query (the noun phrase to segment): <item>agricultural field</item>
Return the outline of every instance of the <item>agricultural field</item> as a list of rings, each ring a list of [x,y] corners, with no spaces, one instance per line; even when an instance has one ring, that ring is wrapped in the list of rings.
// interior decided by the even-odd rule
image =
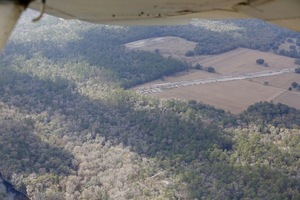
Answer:
[[[237,49],[229,52],[214,56],[211,56],[206,58],[200,62],[204,67],[211,66],[215,68],[217,72],[223,75],[241,74],[243,73],[256,72],[272,70],[277,70],[294,67],[294,63],[295,59],[279,55],[274,54],[269,52],[263,52],[255,50],[248,49],[242,48]],[[263,59],[268,67],[261,65],[256,64],[256,59]]]
[[[287,89],[292,86],[291,85],[292,82],[296,82],[300,83],[300,75],[295,73],[291,73],[293,74],[284,74],[276,76],[271,76],[267,77],[257,78],[252,79],[252,81],[258,83],[263,84],[266,82],[268,82],[268,85],[274,87],[285,89]]]
[[[166,57],[170,56],[178,58],[183,59],[185,54],[188,50],[193,50],[195,47],[197,43],[189,41],[186,40],[178,37],[173,37],[167,36],[169,37],[163,37],[147,39],[133,42],[125,44],[125,47],[130,50],[140,50],[154,52],[158,49],[160,54],[161,54]]]
[[[141,40],[125,44],[124,46],[129,50],[139,50],[143,51],[156,52],[158,49],[158,53],[165,57],[169,57],[170,56],[178,59],[192,64],[192,66],[193,66],[200,61],[204,60],[211,57],[211,56],[196,56],[189,57],[185,56],[186,52],[190,50],[192,50],[196,47],[197,43],[190,41],[187,40],[182,38],[176,37],[167,36],[167,37],[152,38],[150,39]]]
[[[202,102],[206,103],[233,113],[239,113],[247,108],[248,106],[260,101],[268,101],[282,94],[284,90],[278,88],[270,87],[244,80],[239,81],[232,81],[221,83],[215,83],[203,85],[199,85],[184,87],[180,87],[165,91],[161,93],[154,93],[155,96],[167,99],[169,98],[188,99],[193,99]]]
[[[272,101],[275,103],[281,103],[294,107],[298,109],[300,109],[300,92],[288,91],[286,91],[286,92],[279,96]]]
[[[264,101],[272,101],[278,103],[283,103],[300,109],[300,92],[289,92],[288,89],[293,81],[300,82],[300,75],[293,73],[294,63],[295,59],[267,52],[263,52],[244,48],[239,48],[222,54],[207,56],[197,56],[185,57],[186,51],[193,49],[196,44],[180,38],[172,37],[157,38],[134,42],[126,45],[128,49],[142,50],[155,52],[155,50],[164,56],[171,56],[186,61],[193,67],[198,63],[206,69],[208,67],[213,67],[217,73],[209,73],[204,70],[197,70],[192,68],[188,71],[180,73],[138,86],[132,89],[138,90],[143,87],[143,93],[150,93],[155,96],[163,98],[192,99],[206,103],[233,113],[238,113],[244,110],[249,106],[257,102]],[[241,80],[237,80],[219,81],[224,77],[246,77],[251,73],[258,74],[255,78],[241,78]],[[193,84],[194,80],[216,79],[206,84]],[[154,89],[161,84],[172,84],[176,86],[171,88],[164,88]],[[264,59],[264,65],[260,65],[256,63],[256,59]],[[276,73],[286,69],[290,71],[277,74]],[[265,72],[266,76],[260,78],[259,74]],[[190,85],[179,83],[191,81]],[[149,92],[145,92],[145,88],[149,88]]]

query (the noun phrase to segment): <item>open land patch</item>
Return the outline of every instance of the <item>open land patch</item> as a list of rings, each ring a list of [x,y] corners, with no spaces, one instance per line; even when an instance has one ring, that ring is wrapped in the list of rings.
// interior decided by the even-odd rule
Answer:
[[[268,101],[284,92],[284,90],[276,88],[266,86],[256,83],[244,80],[238,81],[231,81],[219,83],[215,83],[203,85],[199,85],[184,87],[175,88],[170,90],[166,90],[161,93],[155,93],[152,95],[163,98],[192,99],[206,103],[233,113],[238,113],[246,109],[248,106],[260,101]]]
[[[171,37],[165,37],[163,38],[155,38],[126,44],[127,48],[131,49],[149,51],[154,52],[157,48],[162,56],[172,56],[189,63],[194,66],[199,62],[204,68],[211,67],[215,67],[216,73],[211,73],[201,70],[194,69],[167,77],[138,86],[132,89],[138,90],[143,88],[142,93],[153,93],[152,95],[163,98],[194,99],[234,113],[238,113],[244,110],[249,106],[260,101],[269,101],[280,102],[298,108],[299,106],[297,101],[298,95],[287,91],[293,81],[300,82],[300,76],[292,72],[295,66],[293,58],[277,55],[272,53],[243,48],[239,48],[232,51],[216,55],[197,56],[187,57],[185,55],[186,51],[193,50],[196,44],[181,38]],[[267,67],[256,63],[256,59],[263,59],[267,63]],[[247,78],[247,77],[253,73],[253,77]],[[261,74],[266,74],[262,77],[261,78]]]
[[[268,70],[278,70],[286,68],[291,68],[295,66],[293,58],[283,56],[274,54],[269,52],[263,52],[255,50],[248,49],[242,48],[238,48],[238,49],[225,53],[209,57],[208,57],[200,62],[204,67],[211,66],[215,68],[218,73],[225,75],[239,74],[241,73],[258,72]],[[265,67],[262,65],[255,64],[257,59],[263,59],[267,63],[269,67]]]
[[[193,66],[200,61],[210,57],[212,57],[208,55],[202,56],[195,56],[189,57],[185,56],[186,52],[190,50],[194,50],[197,44],[196,42],[189,41],[185,39],[178,37],[173,37],[170,36],[166,37],[162,37],[146,39],[132,42],[124,45],[128,50],[138,50],[145,51],[154,52],[159,49],[159,52],[162,56],[167,57],[172,56],[170,57],[176,58],[180,60],[185,61],[192,64]]]
[[[141,40],[125,44],[125,47],[131,50],[140,50],[154,52],[157,48],[159,51],[159,53],[166,57],[170,56],[174,57],[178,57],[179,56],[180,58],[185,55],[185,53],[189,50],[193,50],[195,47],[197,43],[185,40],[185,39],[177,37],[173,37],[169,36],[167,37],[151,38],[149,39]]]
[[[300,93],[298,92],[290,91],[286,91],[286,92],[275,99],[274,100],[273,102],[276,103],[280,103],[288,105],[294,107],[298,109],[300,109]]]
[[[291,85],[292,82],[296,82],[300,83],[300,75],[295,73],[288,73],[290,74],[285,74],[273,76],[258,78],[253,78],[252,81],[258,83],[263,84],[266,82],[268,82],[268,85],[274,87],[285,89],[288,89]],[[300,98],[299,101],[300,103]]]

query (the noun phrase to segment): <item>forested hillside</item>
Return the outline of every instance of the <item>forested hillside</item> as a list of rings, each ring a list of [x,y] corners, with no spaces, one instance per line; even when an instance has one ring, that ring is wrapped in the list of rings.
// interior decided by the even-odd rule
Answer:
[[[125,88],[169,74],[188,69],[188,64],[171,58],[165,58],[157,54],[142,52],[128,52],[122,45],[127,42],[145,38],[165,35],[180,36],[193,41],[202,41],[201,37],[205,35],[207,43],[218,44],[217,49],[223,45],[223,51],[227,50],[226,43],[217,43],[232,35],[232,30],[217,34],[206,26],[192,25],[180,27],[120,27],[98,26],[76,21],[65,21],[51,17],[47,17],[37,24],[30,24],[31,12],[21,21],[7,47],[0,57],[0,174],[17,189],[32,199],[67,200],[87,199],[215,199],[300,199],[300,111],[281,104],[259,103],[237,116],[195,101],[162,100],[137,94]],[[245,34],[254,25],[270,31],[274,30],[274,37],[290,37],[295,34],[255,20],[218,22],[227,25],[240,27],[236,30],[244,37],[243,45],[252,44],[254,38],[247,40]],[[271,45],[272,38],[264,44],[259,41],[260,48]],[[261,29],[254,34],[259,35]]]

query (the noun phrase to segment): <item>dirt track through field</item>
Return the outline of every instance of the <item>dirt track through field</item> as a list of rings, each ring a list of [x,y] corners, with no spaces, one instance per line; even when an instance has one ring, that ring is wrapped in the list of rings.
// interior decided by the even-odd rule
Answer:
[[[198,85],[214,83],[231,81],[242,80],[261,77],[265,77],[279,75],[288,73],[292,73],[294,72],[294,68],[289,68],[285,69],[279,70],[274,70],[259,72],[241,74],[239,75],[225,76],[210,78],[201,79],[188,81],[184,81],[172,82],[155,84],[147,86],[139,87],[135,88],[135,90],[139,93],[145,94],[162,92],[162,89],[170,89],[174,88],[190,86],[194,85]]]

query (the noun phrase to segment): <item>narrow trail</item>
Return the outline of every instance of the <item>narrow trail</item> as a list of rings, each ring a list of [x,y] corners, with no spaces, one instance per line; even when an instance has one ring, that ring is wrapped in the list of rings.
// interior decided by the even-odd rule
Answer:
[[[280,93],[268,99],[268,101],[274,101],[286,93],[287,93],[287,90],[285,90]]]

